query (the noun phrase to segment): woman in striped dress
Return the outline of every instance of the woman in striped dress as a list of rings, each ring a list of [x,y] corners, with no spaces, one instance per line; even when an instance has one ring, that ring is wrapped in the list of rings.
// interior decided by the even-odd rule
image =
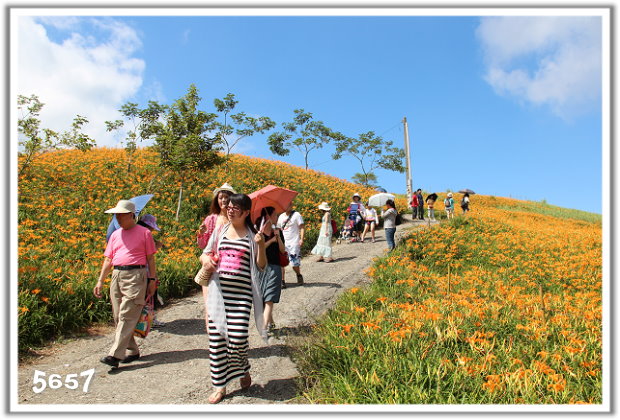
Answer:
[[[215,389],[208,401],[213,404],[219,403],[226,394],[226,385],[231,381],[240,377],[240,386],[245,389],[251,385],[250,367],[248,359],[250,311],[254,304],[255,323],[263,339],[268,340],[264,329],[262,297],[260,291],[260,273],[265,267],[267,262],[263,235],[255,231],[250,220],[251,199],[245,194],[235,194],[230,197],[230,201],[227,209],[230,222],[212,235],[200,261],[207,270],[216,270],[211,279],[208,288],[209,346],[211,379]],[[217,255],[217,268],[209,255]]]

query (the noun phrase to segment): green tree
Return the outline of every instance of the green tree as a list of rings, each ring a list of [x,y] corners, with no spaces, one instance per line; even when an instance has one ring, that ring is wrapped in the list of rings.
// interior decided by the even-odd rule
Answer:
[[[222,163],[223,159],[218,152],[218,139],[210,135],[217,129],[216,114],[204,112],[198,109],[201,99],[198,95],[198,90],[195,85],[191,84],[185,96],[177,100],[169,108],[164,118],[163,127],[155,134],[155,147],[160,156],[160,165],[164,168],[168,169],[180,177],[180,189],[176,217],[178,221],[181,205],[183,189],[187,172],[194,170],[203,170]]]
[[[189,171],[202,170],[221,164],[224,160],[218,152],[220,147],[219,138],[216,133],[219,126],[217,120],[218,115],[200,110],[199,106],[202,99],[196,86],[192,83],[184,96],[178,99],[171,105],[162,105],[154,101],[149,101],[148,106],[141,110],[137,104],[129,102],[122,106],[119,110],[127,122],[132,124],[132,128],[127,132],[126,149],[130,158],[137,146],[137,141],[154,140],[154,149],[158,152],[160,170],[153,180],[158,178],[163,171],[180,178],[179,195],[176,217],[178,221],[186,176]],[[108,131],[120,129],[126,122],[122,120],[106,121]]]
[[[405,153],[403,149],[393,146],[393,141],[384,141],[381,136],[376,136],[372,130],[368,132],[361,134],[356,138],[352,138],[345,136],[338,137],[336,141],[336,151],[331,157],[336,160],[340,159],[343,155],[347,154],[353,157],[359,162],[362,173],[357,173],[354,177],[354,181],[367,186],[373,187],[377,179],[373,171],[380,168],[402,173],[406,170],[403,162],[405,158]]]
[[[275,154],[282,156],[286,156],[290,153],[290,149],[294,148],[303,154],[305,162],[305,169],[308,170],[308,157],[310,152],[323,147],[340,136],[340,134],[333,131],[324,125],[322,121],[314,121],[312,114],[301,109],[294,110],[295,116],[292,122],[284,123],[282,125],[284,131],[274,133],[269,136],[268,143],[271,151]]]
[[[92,149],[96,144],[95,140],[82,132],[82,127],[88,123],[88,119],[82,116],[78,115],[74,118],[71,130],[62,132],[57,132],[48,128],[41,128],[41,121],[39,118],[40,113],[44,105],[36,95],[27,96],[19,95],[17,103],[20,114],[18,121],[19,145],[21,148],[20,155],[23,157],[19,171],[20,176],[29,167],[34,159],[41,154],[51,150],[58,149],[65,147],[86,151]]]
[[[225,149],[225,155],[228,156],[241,139],[252,136],[257,133],[263,133],[275,127],[276,123],[266,116],[256,118],[248,116],[243,112],[231,114],[238,103],[234,94],[229,93],[226,97],[214,100],[214,105],[217,111],[223,114],[221,122],[217,121],[215,124],[217,132],[216,137]]]
[[[153,138],[163,130],[164,124],[160,119],[169,108],[165,105],[161,105],[155,101],[149,101],[146,108],[140,109],[136,103],[129,102],[124,105],[118,110],[131,127],[127,131],[125,141],[125,149],[127,153],[127,172],[131,172],[133,156],[137,148],[137,143]],[[113,121],[105,121],[107,132],[119,130],[125,126],[126,122],[123,120],[117,120]]]
[[[353,175],[351,179],[355,183],[361,184],[371,188],[375,188],[378,186],[377,183],[377,178],[375,174],[371,172],[369,173],[357,173]]]

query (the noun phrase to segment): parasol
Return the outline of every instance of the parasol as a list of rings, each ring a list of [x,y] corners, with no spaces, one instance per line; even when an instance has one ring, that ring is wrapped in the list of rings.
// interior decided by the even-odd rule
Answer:
[[[134,197],[129,200],[135,204],[135,217],[137,218],[142,210],[154,195],[152,194],[143,195]],[[116,218],[116,215],[114,215],[108,227],[106,235],[106,241],[109,241],[110,236],[113,232],[121,227]]]
[[[381,207],[385,205],[388,199],[389,200],[395,200],[395,196],[393,194],[385,193],[377,193],[379,194],[372,195],[368,200],[368,205],[370,206],[377,207]]]
[[[262,209],[266,207],[274,207],[277,214],[284,212],[299,192],[279,187],[273,185],[269,185],[248,195],[252,199],[251,220],[254,222],[260,215]]]

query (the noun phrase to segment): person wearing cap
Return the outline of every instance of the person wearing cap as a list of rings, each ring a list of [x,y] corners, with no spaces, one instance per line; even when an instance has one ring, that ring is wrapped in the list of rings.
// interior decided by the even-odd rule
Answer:
[[[355,240],[360,241],[362,232],[364,227],[364,221],[362,216],[365,212],[365,207],[361,202],[361,198],[360,194],[356,193],[352,196],[352,201],[347,209],[348,218],[352,220],[354,225],[353,231],[355,238]]]
[[[444,201],[444,203],[447,219],[453,219],[454,217],[454,203],[453,194],[448,192],[447,197]]]
[[[97,282],[93,290],[94,296],[101,299],[104,279],[112,272],[112,280],[110,286],[110,296],[116,329],[116,333],[113,345],[108,354],[99,361],[113,367],[118,367],[119,363],[129,363],[140,358],[139,349],[134,338],[133,333],[138,321],[147,296],[152,296],[155,292],[158,284],[156,272],[155,258],[156,248],[151,232],[148,228],[137,225],[135,218],[135,204],[128,200],[120,200],[114,208],[104,211],[109,214],[115,214],[121,228],[112,233],[105,250],[102,268]]]
[[[310,253],[319,256],[318,262],[324,261],[329,262],[333,262],[332,253],[332,249],[331,238],[333,233],[332,229],[330,208],[327,202],[323,202],[317,207],[323,211],[322,222],[317,243]]]
[[[204,250],[208,243],[210,238],[215,230],[227,224],[229,221],[227,210],[231,196],[237,193],[229,183],[225,182],[223,185],[213,191],[213,197],[210,209],[210,214],[205,218],[196,234],[197,243],[200,248]],[[202,291],[205,308],[205,326],[208,330],[208,315],[207,311],[208,293],[208,286],[202,286]]]

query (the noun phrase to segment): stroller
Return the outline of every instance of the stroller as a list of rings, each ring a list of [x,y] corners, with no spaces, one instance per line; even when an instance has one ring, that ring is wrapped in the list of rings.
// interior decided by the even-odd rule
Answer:
[[[355,240],[354,239],[353,233],[355,224],[354,220],[350,219],[346,216],[343,226],[341,230],[340,236],[337,240],[336,243],[340,244],[342,240],[346,241],[346,242],[350,243]]]

